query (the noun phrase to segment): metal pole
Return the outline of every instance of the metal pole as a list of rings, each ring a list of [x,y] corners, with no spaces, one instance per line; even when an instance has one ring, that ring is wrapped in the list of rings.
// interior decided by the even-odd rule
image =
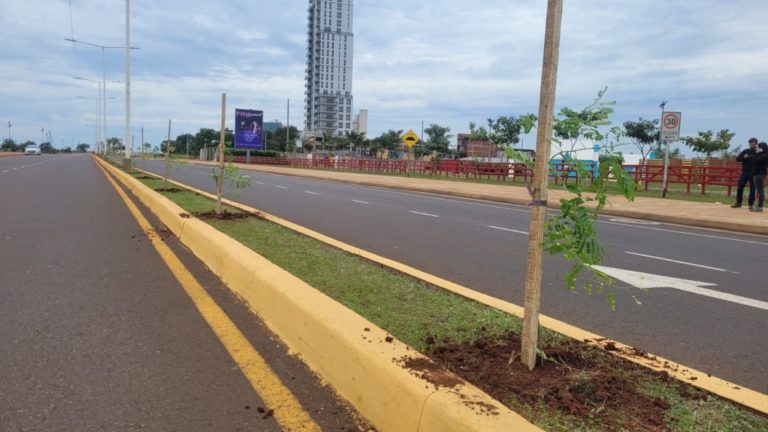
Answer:
[[[144,158],[144,135],[143,124],[141,127],[141,155],[142,161]]]
[[[662,198],[666,198],[667,191],[668,185],[667,183],[668,179],[669,157],[669,142],[663,140],[662,135],[664,116],[664,109],[667,101],[663,101],[660,105],[661,111],[661,117],[659,125],[659,131],[660,149],[664,143],[667,146],[664,150],[663,183],[662,186]]]
[[[287,102],[287,110],[286,131],[286,150],[288,150],[290,145],[289,140],[290,142],[289,128],[290,130],[290,100],[288,97]]]
[[[129,142],[130,140],[131,130],[130,85],[130,4],[130,0],[126,0],[126,39],[125,50],[126,60],[125,73],[126,77],[125,88],[125,105],[126,109],[125,116],[125,130],[124,134],[125,158],[124,165],[130,163],[131,151]]]
[[[535,174],[533,180],[533,200],[529,231],[528,254],[521,353],[521,361],[532,371],[535,365],[538,336],[542,267],[542,246],[547,207],[548,183],[548,164],[550,156],[557,74],[563,0],[548,0],[539,109],[539,122],[537,132],[537,146],[535,166]]]
[[[103,147],[106,142],[107,129],[106,125],[107,121],[106,110],[106,86],[105,63],[105,48],[103,45],[101,48],[102,52],[102,56],[103,88],[103,95],[104,95],[102,108],[102,113],[103,117],[102,126],[103,129],[101,146]],[[97,149],[98,153],[98,146]]]

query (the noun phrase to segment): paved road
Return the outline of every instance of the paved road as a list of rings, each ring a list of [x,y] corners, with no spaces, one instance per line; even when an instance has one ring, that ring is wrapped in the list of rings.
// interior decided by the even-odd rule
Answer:
[[[749,305],[670,288],[659,288],[643,291],[619,280],[613,289],[617,298],[617,310],[612,312],[600,297],[566,292],[562,276],[569,266],[562,258],[546,258],[541,312],[572,324],[668,358],[762,392],[768,391],[768,375],[764,374],[768,343],[763,330],[768,327],[768,272],[764,265],[768,252],[768,237],[700,229],[607,217],[601,219],[599,226],[601,240],[608,246],[605,265],[619,269],[710,283],[716,297],[724,293],[746,298]],[[402,262],[485,293],[519,304],[523,302],[529,211],[526,207],[330,182],[253,172],[253,185],[233,198],[351,244]],[[211,168],[194,165],[173,167],[171,177],[202,189],[213,191],[213,183],[208,177]],[[163,172],[163,161],[142,161],[150,171]]]
[[[0,348],[0,430],[69,431],[144,430],[162,431],[238,430],[281,431],[275,416],[265,418],[258,408],[269,408],[259,396],[145,236],[122,200],[88,155],[0,158]],[[169,235],[164,240],[245,336],[249,343],[269,362],[282,382],[323,430],[357,430],[355,421],[344,406],[306,370],[228,289]]]

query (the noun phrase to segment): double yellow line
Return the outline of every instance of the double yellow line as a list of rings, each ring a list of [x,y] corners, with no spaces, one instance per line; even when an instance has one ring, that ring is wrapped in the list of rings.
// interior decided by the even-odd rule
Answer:
[[[282,383],[274,372],[237,327],[211,297],[168,246],[164,243],[141,212],[111,176],[99,164],[99,167],[113,186],[174,276],[184,289],[199,311],[260,397],[274,412],[274,417],[285,431],[322,431],[294,396]]]

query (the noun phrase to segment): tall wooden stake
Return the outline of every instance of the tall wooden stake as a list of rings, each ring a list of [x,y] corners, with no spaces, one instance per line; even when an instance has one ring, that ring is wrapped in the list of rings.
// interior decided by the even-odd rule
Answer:
[[[537,135],[537,145],[533,186],[533,204],[529,229],[528,255],[521,356],[521,362],[531,370],[535,367],[538,336],[542,264],[542,245],[544,236],[548,189],[548,168],[551,151],[551,142],[553,123],[562,11],[563,0],[548,0],[539,109]]]
[[[225,164],[224,154],[225,132],[226,100],[226,93],[222,93],[221,121],[220,140],[218,149],[219,155],[219,174],[217,177],[217,193],[216,214],[222,214],[222,206],[221,202],[223,191]]]
[[[169,119],[168,126],[168,132],[166,145],[165,166],[165,175],[164,182],[167,184],[170,171],[170,155],[171,137],[170,139],[171,131],[171,119]]]

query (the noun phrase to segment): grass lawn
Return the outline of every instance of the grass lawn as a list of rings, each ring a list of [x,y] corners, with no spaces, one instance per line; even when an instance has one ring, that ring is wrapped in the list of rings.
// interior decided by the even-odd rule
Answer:
[[[393,271],[256,217],[235,220],[207,220],[210,224],[382,328],[403,342],[428,355],[436,353],[441,347],[456,346],[483,351],[490,344],[504,345],[509,336],[519,334],[521,322],[518,318],[487,306],[431,286],[419,280]],[[536,371],[554,371],[566,392],[577,397],[584,395],[590,404],[599,397],[604,398],[602,404],[588,405],[579,416],[553,403],[545,385],[535,390],[533,398],[514,395],[499,400],[545,430],[556,431],[613,431],[617,430],[700,431],[768,431],[768,419],[688,385],[639,368],[634,363],[627,366],[611,354],[595,349],[582,352],[577,364],[553,354],[573,345],[570,339],[542,328],[540,346],[548,351]],[[610,381],[609,387],[616,387],[616,382],[629,383],[633,397],[647,401],[657,408],[660,423],[657,429],[647,429],[647,424],[639,425],[634,413],[624,409],[631,401],[614,406],[607,402],[616,395],[601,396],[594,389],[597,384],[595,367],[610,370],[617,381]],[[212,200],[186,190],[181,192],[160,192],[190,213],[202,213],[214,209]],[[477,368],[465,375],[460,369],[453,370],[493,395],[494,388],[486,389],[490,375],[475,375]],[[154,189],[168,186],[161,180],[141,178],[142,182]],[[229,207],[230,213],[240,211]]]

